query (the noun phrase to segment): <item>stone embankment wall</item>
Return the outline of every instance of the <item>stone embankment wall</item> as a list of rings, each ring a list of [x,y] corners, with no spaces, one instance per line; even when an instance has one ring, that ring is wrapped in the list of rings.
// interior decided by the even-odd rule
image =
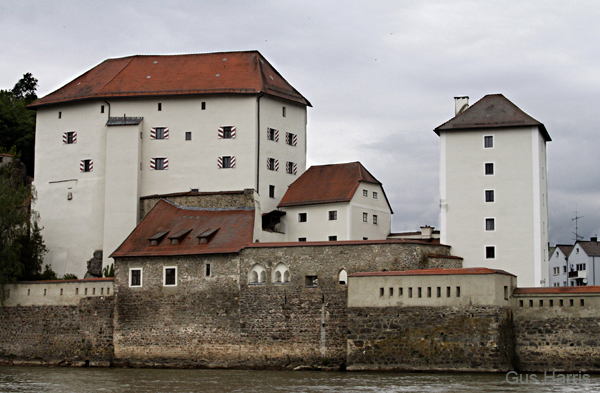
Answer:
[[[357,245],[324,244],[318,246],[255,244],[243,250],[239,254],[167,257],[119,258],[115,264],[115,290],[118,300],[115,315],[115,363],[151,366],[293,368],[300,366],[344,368],[346,359],[346,336],[348,327],[347,286],[339,283],[339,274],[342,269],[348,272],[415,269],[426,265],[428,254],[448,254],[447,246],[402,243],[374,244]],[[163,268],[167,266],[177,266],[177,287],[163,287]],[[129,287],[129,268],[143,268],[143,287]],[[274,278],[274,268],[282,262],[290,272],[290,283],[278,283]],[[262,283],[250,283],[250,270],[258,264],[265,270],[266,280]],[[306,276],[318,278],[318,285],[307,285]],[[211,276],[206,276],[206,264],[211,266]]]
[[[98,366],[109,366],[113,357],[113,321],[114,297],[99,297],[80,298],[77,305],[35,306],[23,306],[3,307],[0,311],[0,364],[36,364]]]
[[[557,371],[566,372],[600,372],[600,296],[596,294],[587,294],[555,294],[551,296],[519,296],[515,299],[514,316],[514,322],[517,362],[514,368],[529,372]]]
[[[383,370],[428,371],[432,370],[451,371],[507,371],[512,369],[514,345],[510,307],[482,306],[478,307],[398,307],[376,308],[350,308],[348,315],[348,370]]]

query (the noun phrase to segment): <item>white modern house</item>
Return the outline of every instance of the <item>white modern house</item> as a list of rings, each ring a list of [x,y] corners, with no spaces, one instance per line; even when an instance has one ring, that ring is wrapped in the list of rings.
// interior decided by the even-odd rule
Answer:
[[[358,162],[312,166],[292,183],[279,204],[281,222],[285,228],[284,241],[330,241],[353,240],[385,240],[391,232],[391,216],[393,212],[381,183]]]
[[[548,233],[546,155],[546,145],[551,139],[544,125],[524,112],[501,94],[488,95],[469,107],[467,97],[455,97],[456,116],[433,130],[439,135],[441,147],[440,170],[441,243],[451,245],[453,254],[464,258],[463,267],[484,267],[504,270],[518,276],[520,286],[548,286]]]
[[[597,237],[593,237],[588,241],[577,241],[571,250],[568,256],[569,271],[568,276],[570,286],[600,285],[600,242],[597,241]]]
[[[550,255],[548,264],[549,266],[549,279],[548,286],[551,287],[568,286],[569,279],[568,276],[569,266],[568,258],[574,245],[569,245],[557,244],[552,254]]]
[[[40,214],[46,244],[50,250],[45,260],[58,274],[73,273],[81,278],[86,271],[86,262],[96,250],[104,250],[104,264],[111,263],[108,258],[140,221],[139,197],[195,190],[202,192],[253,189],[257,192],[257,205],[262,213],[274,210],[288,188],[306,169],[306,130],[308,101],[284,79],[258,51],[166,56],[136,56],[108,59],[62,87],[29,106],[37,111],[35,182],[38,194],[36,209]]]

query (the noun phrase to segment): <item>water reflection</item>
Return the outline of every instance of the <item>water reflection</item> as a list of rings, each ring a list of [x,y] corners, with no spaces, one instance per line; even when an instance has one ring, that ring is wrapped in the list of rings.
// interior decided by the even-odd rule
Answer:
[[[126,393],[167,392],[171,393],[190,392],[351,392],[518,392],[526,391],[530,393],[571,391],[584,392],[600,392],[600,377],[590,376],[590,383],[576,386],[570,385],[566,386],[554,384],[511,384],[507,382],[505,374],[437,374],[312,372],[234,370],[117,369],[22,367],[0,367],[0,392],[38,393],[69,392],[105,392]],[[540,380],[544,374],[538,374]]]

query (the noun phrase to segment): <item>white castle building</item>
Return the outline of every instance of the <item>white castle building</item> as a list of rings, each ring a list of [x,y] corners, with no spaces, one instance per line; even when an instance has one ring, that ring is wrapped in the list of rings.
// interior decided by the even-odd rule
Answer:
[[[456,116],[433,130],[440,136],[441,149],[440,168],[441,244],[452,245],[452,254],[464,257],[463,267],[483,267],[505,270],[518,276],[520,286],[548,286],[548,228],[546,143],[552,141],[544,125],[525,113],[501,94],[488,95],[469,107],[467,97],[455,98]]]

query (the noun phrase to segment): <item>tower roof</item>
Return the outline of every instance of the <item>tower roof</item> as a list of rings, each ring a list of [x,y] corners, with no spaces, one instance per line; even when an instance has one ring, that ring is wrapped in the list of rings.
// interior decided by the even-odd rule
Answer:
[[[352,163],[332,164],[328,165],[312,166],[306,171],[295,181],[291,184],[278,206],[279,207],[286,207],[319,204],[330,203],[349,202],[353,197],[361,182],[376,184],[382,186],[381,182],[374,178],[366,168],[359,162],[350,162]],[[382,187],[382,190],[390,211],[393,212]]]
[[[552,141],[544,125],[523,111],[513,103],[501,94],[491,94],[485,96],[462,112],[443,124],[434,129],[434,132],[439,135],[441,131],[474,130],[479,129],[533,126],[537,126],[544,137],[546,141]]]
[[[253,94],[264,93],[305,105],[311,106],[310,102],[288,83],[258,51],[174,55],[138,55],[106,60],[62,87],[29,105],[33,107],[91,99],[101,99],[125,97],[174,96],[202,94]]]

